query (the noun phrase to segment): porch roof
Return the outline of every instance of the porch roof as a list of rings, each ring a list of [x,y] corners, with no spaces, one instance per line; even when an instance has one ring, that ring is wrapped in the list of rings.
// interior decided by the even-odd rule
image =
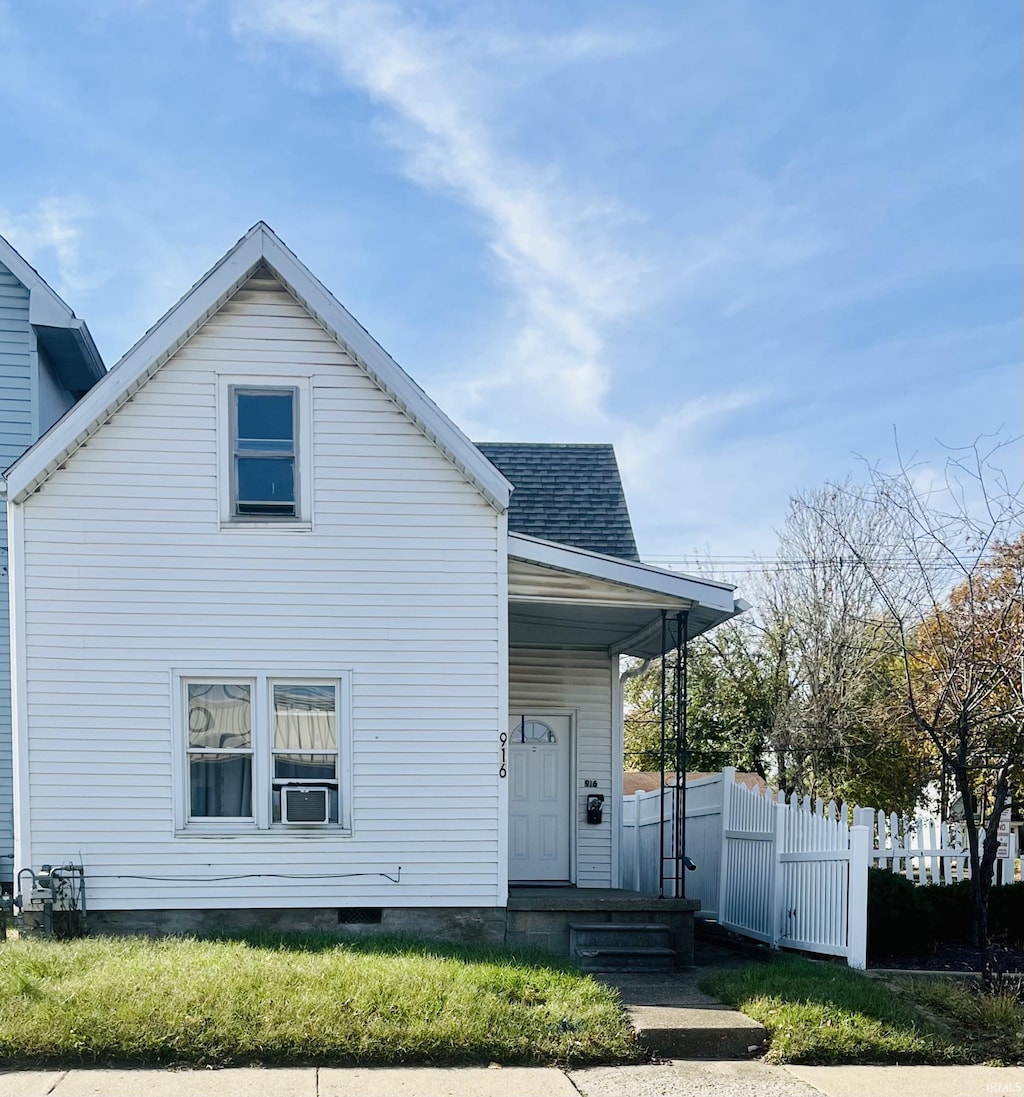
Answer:
[[[508,534],[510,645],[517,647],[584,647],[648,658],[663,654],[662,612],[688,611],[688,634],[691,639],[749,608],[743,600],[735,598],[733,585],[686,575],[519,534]],[[675,646],[671,634],[667,646]]]

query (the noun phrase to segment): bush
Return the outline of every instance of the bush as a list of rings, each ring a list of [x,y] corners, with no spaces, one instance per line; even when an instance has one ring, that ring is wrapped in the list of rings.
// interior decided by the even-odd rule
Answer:
[[[911,955],[933,951],[939,943],[968,943],[971,937],[972,901],[970,880],[947,885],[918,886],[887,869],[869,869],[868,902],[868,957],[873,960],[896,955]],[[989,917],[989,939],[1015,945],[1024,944],[1024,881],[1007,885],[993,886],[990,892]]]
[[[924,886],[920,888],[924,901],[928,908],[936,939],[943,942],[968,943],[971,936],[972,910],[971,885],[970,881],[963,881],[952,884]]]
[[[910,954],[931,950],[936,942],[931,908],[922,894],[927,889],[919,888],[909,880],[886,869],[869,868],[867,953],[869,959],[874,960],[895,955]]]
[[[990,936],[1014,945],[1024,945],[1024,882],[1016,882],[1011,884],[992,887],[989,911],[989,924]]]

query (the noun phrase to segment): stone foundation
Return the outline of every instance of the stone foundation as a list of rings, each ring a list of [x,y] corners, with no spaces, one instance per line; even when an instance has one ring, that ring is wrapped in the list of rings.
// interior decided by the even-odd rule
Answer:
[[[261,929],[276,932],[322,932],[343,938],[399,935],[464,943],[536,949],[563,957],[569,956],[569,925],[576,923],[617,922],[658,922],[672,927],[678,967],[691,967],[693,962],[693,917],[700,904],[692,900],[665,900],[625,892],[565,888],[561,889],[513,889],[507,907],[322,908],[171,909],[127,911],[89,911],[86,931],[97,935],[204,936]],[[43,913],[29,910],[18,919],[21,931],[32,936],[43,934]]]
[[[499,946],[505,942],[505,910],[499,908],[246,908],[242,909],[186,909],[123,911],[91,911],[88,916],[88,929],[91,934],[162,936],[173,935],[206,935],[262,929],[274,932],[322,932],[344,937],[363,937],[399,935]]]

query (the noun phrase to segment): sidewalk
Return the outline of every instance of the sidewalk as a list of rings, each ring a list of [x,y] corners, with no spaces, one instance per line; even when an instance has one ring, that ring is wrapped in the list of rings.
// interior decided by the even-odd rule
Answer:
[[[1024,1097],[1024,1069],[980,1067],[777,1067],[755,1062],[731,1062],[678,1060],[662,1065],[587,1068],[566,1073],[554,1068],[244,1068],[217,1070],[93,1070],[0,1072],[0,1097],[170,1097],[823,1097]]]

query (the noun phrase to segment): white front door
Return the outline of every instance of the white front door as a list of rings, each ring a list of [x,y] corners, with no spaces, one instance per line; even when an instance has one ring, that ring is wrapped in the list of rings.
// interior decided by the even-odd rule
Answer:
[[[566,715],[523,714],[513,717],[510,730],[509,803],[510,827],[509,852],[509,880],[516,882],[570,882],[570,799],[571,717]]]

